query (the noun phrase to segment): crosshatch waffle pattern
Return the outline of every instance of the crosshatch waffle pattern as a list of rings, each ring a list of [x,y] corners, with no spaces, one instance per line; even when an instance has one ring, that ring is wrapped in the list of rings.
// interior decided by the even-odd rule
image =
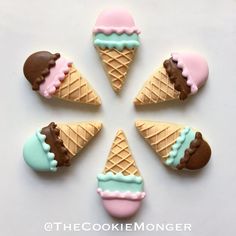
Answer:
[[[83,149],[94,136],[99,132],[102,127],[102,124],[98,122],[79,122],[81,123],[69,124],[58,124],[57,127],[60,131],[60,132],[59,136],[63,142],[64,146],[68,149],[70,156],[72,157],[76,156],[79,151]]]
[[[153,149],[162,159],[164,162],[168,157],[172,146],[176,141],[180,134],[182,129],[185,128],[182,126],[173,124],[157,122],[144,121],[138,120],[140,121],[136,121],[136,126],[138,130],[145,140],[150,144]]]
[[[101,103],[100,97],[98,96],[96,92],[91,86],[88,82],[80,73],[76,68],[72,66],[72,67],[62,83],[61,84],[54,95],[54,96],[59,98],[81,103],[96,105],[100,105]]]
[[[116,49],[107,49],[97,48],[98,51],[100,55],[100,57],[103,63],[104,68],[111,83],[112,87],[115,92],[119,92],[121,89],[125,81],[129,68],[130,65],[133,60],[135,53],[135,49],[129,49],[125,48],[121,51],[120,51]]]
[[[174,84],[171,83],[167,73],[164,67],[160,67],[160,68],[156,70],[153,74],[145,83],[143,87],[139,92],[137,96],[134,101],[135,104],[138,105],[152,104],[170,100],[179,99],[179,96],[180,92],[176,90],[175,91]]]
[[[111,150],[108,157],[107,162],[106,162],[104,171],[105,173],[110,172],[115,173],[113,174],[121,173],[124,175],[133,175],[140,176],[140,173],[133,158],[130,150],[128,144],[127,140],[123,131],[119,130],[116,135],[115,139],[112,145]]]

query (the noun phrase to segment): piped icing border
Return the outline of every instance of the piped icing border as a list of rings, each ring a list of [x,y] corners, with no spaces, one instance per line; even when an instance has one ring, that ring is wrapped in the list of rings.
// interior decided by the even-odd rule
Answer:
[[[103,33],[108,35],[113,33],[122,34],[122,33],[131,34],[135,33],[140,34],[141,32],[136,26],[130,27],[123,27],[125,26],[121,27],[101,26],[95,26],[93,30],[93,32],[94,34],[99,33]]]
[[[64,145],[63,141],[60,137],[59,135],[60,133],[60,129],[57,128],[57,124],[54,123],[56,122],[51,122],[49,125],[43,128],[42,127],[41,134],[46,135],[46,141],[48,145],[50,145],[51,150],[54,154],[55,155],[54,158],[57,162],[57,165],[58,167],[63,166],[70,166],[70,163],[71,159],[68,154],[68,150]]]
[[[102,40],[96,39],[94,42],[95,45],[101,47],[103,49],[107,48],[109,49],[116,48],[118,50],[123,50],[124,48],[133,49],[131,48],[136,48],[140,45],[139,42],[132,40],[134,41],[118,41],[120,42],[113,41],[109,41],[109,43],[107,43],[108,42]],[[106,46],[105,44],[106,43]]]
[[[57,89],[65,78],[69,71],[72,66],[73,62],[71,61],[69,61],[63,58],[59,58],[56,62],[56,64],[52,69],[51,67],[50,73],[49,75],[45,77],[44,83],[41,84],[39,88],[39,93],[46,98],[51,98],[54,93],[55,93]]]
[[[124,192],[116,191],[107,191],[109,190],[104,191],[103,192],[101,188],[99,188],[98,187],[97,192],[101,197],[101,198],[106,199],[120,199],[137,200],[141,200],[145,197],[146,193],[144,192],[138,192],[134,193],[129,191]]]
[[[126,176],[121,173],[114,174],[111,172],[109,172],[105,174],[98,174],[97,179],[100,181],[104,181],[104,182],[112,180],[128,183],[135,183],[139,184],[143,182],[143,180],[141,176],[129,175]]]
[[[38,90],[40,86],[40,84],[44,82],[46,76],[50,73],[50,69],[54,67],[56,63],[56,61],[60,58],[60,54],[58,53],[54,53],[56,54],[52,54],[51,60],[48,63],[48,67],[44,69],[41,73],[42,77],[40,77],[36,78],[36,79],[33,85],[33,90]]]
[[[54,172],[57,171],[57,162],[58,161],[54,160],[55,154],[51,152],[50,151],[50,145],[48,145],[45,141],[46,137],[47,136],[40,133],[41,130],[37,130],[36,132],[36,136],[40,142],[43,149],[47,157],[49,163],[50,169],[50,170]]]
[[[189,71],[182,60],[181,59],[180,55],[177,53],[172,53],[171,56],[173,60],[177,63],[178,68],[182,69],[182,75],[187,78],[187,85],[191,87],[191,93],[193,94],[197,92],[198,90],[198,88],[189,72]]]
[[[169,166],[170,165],[172,165],[176,157],[177,157],[178,151],[184,142],[188,133],[189,133],[191,129],[189,128],[191,127],[185,127],[181,132],[179,136],[176,140],[175,144],[172,145],[171,150],[169,154],[169,157],[166,159],[165,164]]]
[[[130,35],[122,34],[119,35],[114,33],[110,35],[106,35],[102,33],[100,33],[96,35],[94,39],[94,45],[102,48],[103,49],[107,48],[112,49],[110,48],[115,48],[118,50],[124,50],[122,49],[127,48],[129,49],[138,47],[140,45],[138,35],[134,33],[135,34]]]
[[[180,92],[179,99],[181,100],[185,100],[191,92],[191,87],[187,85],[187,78],[182,75],[182,70],[179,68],[178,67],[176,62],[171,58],[164,61],[163,65],[169,77],[170,82],[174,84],[174,88],[178,91]]]

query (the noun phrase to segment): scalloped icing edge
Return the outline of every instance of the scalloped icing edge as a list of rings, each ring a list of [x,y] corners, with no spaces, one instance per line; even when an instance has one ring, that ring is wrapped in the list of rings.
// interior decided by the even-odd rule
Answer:
[[[97,39],[94,40],[94,45],[95,45],[102,48],[103,49],[108,48],[110,49],[115,48],[119,50],[123,50],[124,48],[133,49],[131,48],[136,48],[140,46],[140,43],[137,41],[133,40],[125,41],[125,40],[117,42],[115,41],[109,41]],[[106,44],[105,46],[103,45]]]
[[[57,162],[58,161],[54,160],[55,156],[55,154],[51,152],[50,151],[50,145],[45,142],[46,136],[47,135],[40,134],[41,130],[40,129],[36,131],[36,135],[41,144],[44,151],[47,157],[49,163],[50,169],[50,170],[54,172],[57,171]]]
[[[178,63],[177,64],[178,68],[182,69],[182,75],[187,78],[187,85],[191,87],[191,94],[193,94],[197,93],[198,89],[198,88],[195,83],[194,83],[192,78],[189,73],[189,71],[185,65],[183,61],[181,61],[179,56],[177,55],[179,54],[173,53],[172,52],[171,56],[174,61]]]
[[[99,33],[101,33],[108,34],[108,35],[112,33],[123,34],[121,33],[131,34],[135,33],[140,34],[141,32],[136,26],[130,27],[112,27],[100,26],[96,26],[98,27],[94,27],[93,32],[94,34]]]
[[[51,98],[56,91],[59,86],[60,88],[60,86],[62,82],[65,78],[69,71],[72,66],[73,62],[72,61],[68,61],[66,66],[62,67],[59,73],[55,75],[53,79],[53,83],[49,86],[51,87],[46,88],[41,95],[48,99]],[[45,82],[47,78],[46,76],[45,80]]]
[[[176,142],[172,145],[171,150],[168,157],[165,162],[165,164],[169,166],[170,165],[173,163],[177,155],[178,151],[182,145],[186,138],[186,136],[190,131],[191,130],[190,127],[185,127],[181,132],[179,136],[176,140]]]
[[[138,184],[143,182],[143,180],[141,176],[129,175],[126,176],[121,173],[114,174],[111,172],[109,172],[105,174],[99,174],[98,173],[97,178],[99,181],[103,181],[105,182],[110,180],[114,180],[122,182],[131,183],[138,183]]]
[[[104,191],[103,192],[101,188],[99,188],[98,187],[97,192],[101,197],[103,199],[118,199],[135,200],[141,200],[145,197],[146,193],[144,192],[138,192],[134,193],[129,191],[124,192],[116,191],[107,191],[109,190]]]

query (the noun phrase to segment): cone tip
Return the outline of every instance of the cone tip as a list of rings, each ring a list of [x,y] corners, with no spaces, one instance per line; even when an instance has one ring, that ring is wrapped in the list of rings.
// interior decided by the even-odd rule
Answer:
[[[95,106],[96,105],[100,106],[101,104],[101,99],[98,95],[97,98],[95,102]]]
[[[136,120],[135,123],[135,125],[137,128],[145,123],[145,121],[141,120]]]
[[[137,105],[141,105],[140,101],[137,99],[137,96],[133,101],[134,104]]]
[[[118,87],[112,85],[113,91],[117,94],[119,94],[121,90],[122,86]]]
[[[90,123],[94,123],[92,124],[97,127],[98,130],[101,130],[102,126],[103,126],[101,122],[96,121],[94,121]]]
[[[116,136],[120,135],[118,134],[123,134],[124,136],[124,131],[122,129],[118,129],[117,133],[116,131]]]
[[[96,106],[100,106],[101,104],[101,98],[97,95],[95,96],[97,96],[93,101],[85,102],[85,104],[93,105]]]

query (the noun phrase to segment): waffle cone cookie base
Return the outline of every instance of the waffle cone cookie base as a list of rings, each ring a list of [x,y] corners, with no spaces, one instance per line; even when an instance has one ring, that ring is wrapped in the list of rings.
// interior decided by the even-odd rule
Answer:
[[[179,99],[179,96],[180,92],[175,89],[173,83],[171,83],[168,75],[164,67],[159,67],[161,68],[157,69],[145,83],[143,87],[139,92],[134,101],[135,105],[140,105],[153,104],[162,102],[170,100],[175,100]]]
[[[97,193],[101,196],[103,205],[107,212],[114,217],[121,218],[126,218],[131,216],[135,214],[138,210],[140,208],[142,199],[145,197],[145,193],[143,190],[143,180],[133,158],[128,145],[127,140],[123,132],[120,129],[117,133],[107,160],[105,166],[103,173],[97,176],[98,184]]]
[[[56,97],[74,102],[77,102],[86,104],[99,105],[101,104],[101,100],[94,89],[91,86],[88,82],[80,73],[74,66],[72,66],[69,71],[64,80],[61,84],[59,88],[58,88],[53,96]]]
[[[178,170],[186,169],[191,170],[197,170],[203,168],[207,164],[210,159],[211,153],[211,149],[209,145],[203,138],[201,133],[190,127],[176,124],[166,123],[160,122],[142,121],[140,120],[136,122],[136,126],[138,130],[143,137],[150,145],[153,149],[161,158],[164,164]]]
[[[81,151],[88,143],[100,130],[102,126],[101,123],[95,122],[83,122],[79,123],[63,124],[58,124],[57,127],[60,131],[59,136],[61,140],[62,140],[64,145],[68,150],[69,154],[71,158],[77,155],[77,153]]]
[[[128,144],[127,140],[123,131],[119,130],[116,135],[115,139],[112,145],[107,161],[105,165],[104,173],[112,172],[113,174],[121,173],[124,175],[133,175],[140,176],[140,173],[133,158],[130,150]]]
[[[103,66],[106,72],[111,84],[113,89],[115,92],[119,92],[124,84],[130,65],[133,60],[135,53],[135,49],[133,48],[131,49],[125,48],[121,51],[118,50],[114,48],[110,49],[107,48],[103,49],[99,47],[97,47],[97,51],[98,51],[103,64]]]
[[[166,123],[158,123],[147,121],[136,121],[136,126],[138,130],[145,140],[150,144],[153,149],[161,158],[164,162],[166,160],[168,156],[172,146],[176,141],[179,136],[183,126]]]
[[[98,122],[84,122],[74,123],[58,124],[51,122],[50,124],[42,128],[37,130],[26,142],[23,149],[23,155],[26,163],[33,169],[37,171],[51,171],[56,172],[58,167],[66,166],[70,166],[71,162],[84,147],[88,144],[91,139],[93,139],[100,130],[102,128],[102,124]]]

